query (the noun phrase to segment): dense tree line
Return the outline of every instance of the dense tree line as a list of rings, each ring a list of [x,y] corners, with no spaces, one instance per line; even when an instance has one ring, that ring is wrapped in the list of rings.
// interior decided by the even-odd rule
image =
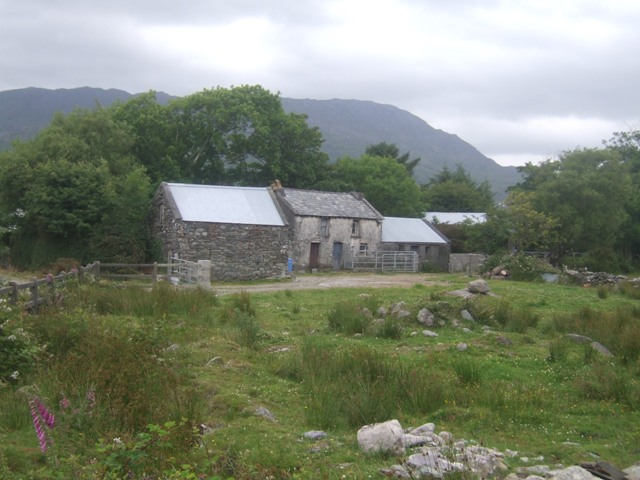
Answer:
[[[489,210],[487,224],[468,227],[467,248],[493,253],[509,249],[514,253],[534,250],[546,252],[554,265],[583,266],[596,270],[629,271],[640,266],[640,132],[615,133],[611,140],[604,142],[604,148],[576,149],[564,152],[559,158],[546,160],[537,165],[529,163],[519,168],[524,180],[512,188],[504,204]]]
[[[476,183],[462,167],[442,170],[425,185],[418,186],[411,173],[420,160],[384,141],[368,147],[359,158],[343,157],[332,165],[321,149],[323,140],[318,128],[309,126],[304,115],[284,113],[279,96],[257,86],[209,89],[160,105],[153,91],[111,106],[56,115],[50,125],[31,141],[16,142],[11,150],[0,154],[0,261],[10,258],[13,265],[26,268],[42,267],[61,257],[89,260],[142,262],[159,257],[148,227],[152,195],[161,181],[225,185],[266,186],[278,179],[284,187],[339,191],[360,191],[385,216],[421,217],[425,211],[487,212],[488,221],[483,225],[467,226],[453,235],[454,249],[484,252],[542,250],[550,252],[555,263],[566,262],[578,252],[584,261],[595,259],[618,268],[627,268],[640,259],[640,132],[618,133],[600,149],[580,149],[565,152],[560,158],[522,166],[523,182],[513,187],[504,203],[496,206],[488,182]]]

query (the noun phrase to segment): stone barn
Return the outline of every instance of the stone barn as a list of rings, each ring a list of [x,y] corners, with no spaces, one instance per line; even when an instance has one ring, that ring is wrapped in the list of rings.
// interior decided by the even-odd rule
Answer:
[[[241,280],[282,277],[286,273],[292,246],[291,230],[271,188],[261,188],[163,183],[159,187],[154,198],[154,212],[153,227],[155,236],[160,240],[164,255],[192,261],[210,260],[212,265],[211,278],[218,280]]]
[[[305,190],[276,187],[274,191],[293,232],[293,257],[297,269],[331,269],[338,270],[348,266],[350,261],[356,253],[379,249],[381,237],[383,216],[360,194],[353,192],[332,192]]]
[[[432,264],[444,271],[449,271],[450,242],[434,225],[424,219],[414,218],[385,217],[382,228],[382,249],[389,251],[415,251],[418,255],[420,265]]]

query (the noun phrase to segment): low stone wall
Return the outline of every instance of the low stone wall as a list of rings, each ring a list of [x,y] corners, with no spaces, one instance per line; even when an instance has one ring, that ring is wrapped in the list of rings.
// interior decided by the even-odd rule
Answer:
[[[451,254],[449,258],[449,273],[467,273],[474,274],[479,273],[483,264],[487,257],[485,254],[479,254],[466,253],[462,254]]]

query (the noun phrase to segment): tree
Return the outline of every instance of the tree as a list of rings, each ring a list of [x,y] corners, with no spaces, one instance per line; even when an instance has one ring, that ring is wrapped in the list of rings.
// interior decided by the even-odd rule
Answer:
[[[620,156],[622,163],[627,167],[631,183],[631,193],[625,206],[627,215],[627,219],[620,226],[620,233],[617,248],[628,261],[640,265],[640,131],[631,131],[627,132],[616,132],[612,138],[604,143],[607,149],[617,152]]]
[[[386,216],[421,217],[425,213],[420,198],[420,189],[405,167],[388,157],[380,157],[364,155],[357,159],[344,157],[337,161],[333,174],[336,180],[334,184],[335,189],[343,191],[355,191],[362,192],[367,200],[381,213]]]
[[[14,148],[0,157],[0,209],[15,220],[14,229],[11,233],[12,258],[18,266],[33,268],[46,265],[59,257],[73,257],[84,262],[116,255],[135,261],[143,260],[146,252],[134,255],[136,245],[132,244],[129,232],[134,231],[143,236],[142,243],[146,243],[146,217],[150,203],[150,184],[145,172],[129,154],[133,139],[128,127],[114,120],[109,110],[99,108],[93,111],[77,110],[67,116],[57,115],[50,126],[41,132],[34,140],[16,144]],[[120,244],[118,253],[100,247],[107,218],[111,218],[111,235],[129,240]]]
[[[393,159],[406,168],[408,172],[412,175],[415,167],[421,161],[420,157],[410,160],[410,153],[408,152],[400,156],[398,147],[394,144],[389,144],[385,142],[382,142],[377,144],[368,146],[365,151],[365,154],[370,156],[387,157]]]
[[[183,181],[208,184],[268,185],[277,178],[286,186],[293,187],[309,186],[320,179],[328,161],[328,157],[320,151],[322,139],[319,129],[309,127],[304,116],[297,114],[285,114],[278,95],[273,94],[259,86],[243,86],[230,89],[220,88],[205,90],[171,102],[169,106],[172,140],[169,155],[180,167]]]
[[[618,152],[605,149],[578,149],[566,152],[557,160],[548,160],[536,166],[529,163],[520,169],[526,179],[512,191],[523,191],[531,193],[530,200],[535,210],[544,214],[555,221],[555,243],[552,247],[554,259],[558,260],[567,253],[573,251],[582,252],[609,251],[613,249],[620,237],[620,228],[627,219],[626,205],[628,204],[632,190],[630,176],[627,169]]]
[[[458,212],[485,212],[493,206],[493,194],[489,183],[485,181],[478,185],[464,169],[460,164],[453,172],[446,167],[432,179],[422,188],[424,201],[429,211]]]

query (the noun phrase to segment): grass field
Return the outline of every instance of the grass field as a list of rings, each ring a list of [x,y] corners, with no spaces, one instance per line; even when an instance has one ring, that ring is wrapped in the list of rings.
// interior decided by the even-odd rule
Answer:
[[[62,300],[36,317],[0,310],[0,350],[6,367],[4,386],[0,388],[0,478],[195,478],[381,478],[379,470],[403,459],[364,455],[356,444],[356,431],[364,424],[397,418],[405,428],[433,422],[438,430],[500,450],[512,449],[520,453],[508,461],[512,468],[523,464],[520,457],[545,457],[538,463],[567,465],[599,459],[624,468],[640,459],[640,302],[636,291],[508,281],[489,282],[494,295],[465,300],[447,293],[467,286],[468,276],[429,275],[434,285],[421,285],[426,275],[416,274],[416,286],[399,288],[287,289],[263,293],[237,293],[219,297],[199,290],[177,291],[163,284],[155,290],[88,284],[67,287]],[[46,453],[41,453],[28,401],[35,398],[57,417],[54,428],[43,427],[48,441]],[[422,307],[430,309],[441,326],[428,327],[439,335],[426,338],[415,316]],[[377,321],[376,309],[403,301],[409,317]],[[567,340],[566,333],[585,335],[607,347],[615,356],[605,357],[588,346]],[[304,431],[324,429],[328,436],[317,443],[302,439]],[[254,414],[258,406],[270,410],[277,421]],[[462,309],[470,310],[476,321],[462,321]],[[456,347],[463,342],[469,346],[462,352]]]

